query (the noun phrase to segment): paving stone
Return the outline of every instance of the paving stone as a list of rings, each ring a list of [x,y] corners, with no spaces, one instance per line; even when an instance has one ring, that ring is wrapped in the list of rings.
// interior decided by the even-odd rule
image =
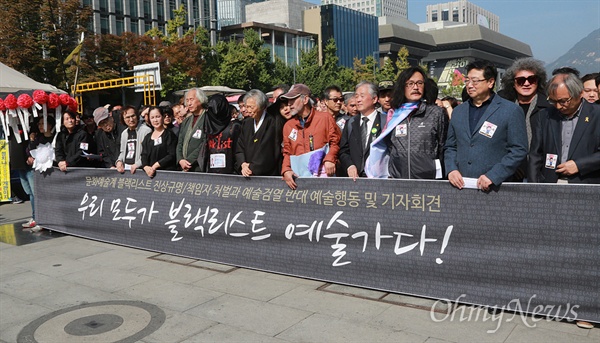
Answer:
[[[430,337],[424,342],[427,343],[454,343],[454,342],[446,340],[438,339],[439,338],[434,338]]]
[[[27,270],[22,268],[15,267],[14,265],[6,266],[2,265],[0,268],[0,279],[3,279],[11,277],[11,276],[27,272]],[[0,259],[1,261],[1,256]]]
[[[132,269],[144,265],[146,262],[147,256],[139,254],[132,253],[126,250],[114,249],[116,250],[110,250],[79,259],[79,261],[83,262],[112,268],[116,268],[126,270]]]
[[[0,280],[0,292],[8,294],[20,299],[27,300],[38,297],[42,293],[52,293],[68,286],[70,283],[35,272],[28,271],[28,272],[18,274],[6,279],[4,278]]]
[[[526,326],[517,325],[513,331],[505,341],[507,343],[517,343],[524,342],[522,343],[541,342],[567,342],[590,343],[598,343],[598,339],[594,337],[587,337],[579,335],[539,328],[533,329],[525,327]]]
[[[577,326],[575,321],[569,322],[565,320],[563,321],[544,318],[545,317],[534,317],[527,315],[516,315],[512,321],[516,324],[528,328],[537,328],[550,330],[557,331],[569,334],[584,336],[588,336],[589,332],[594,330],[583,329],[578,327]],[[505,318],[513,315],[512,314],[505,314]]]
[[[177,311],[182,312],[199,305],[207,302],[224,294],[216,292],[198,287],[180,283],[158,279],[152,279],[147,281],[136,284],[114,293],[120,295],[135,299],[142,299],[161,307],[168,308]]]
[[[195,283],[194,285],[220,292],[232,294],[257,300],[268,301],[299,286],[297,284],[281,281],[252,276],[246,274],[233,272],[234,273],[218,274]]]
[[[52,311],[52,310],[34,303],[16,298],[4,293],[0,293],[0,339],[6,342],[16,342],[17,336],[23,327],[32,321]]]
[[[156,255],[152,256],[152,259],[163,261],[165,261],[173,263],[186,265],[197,261],[197,259],[195,259],[184,257],[174,255],[164,254],[158,254],[160,255]]]
[[[493,320],[491,315],[487,314],[487,320],[482,320],[482,314],[479,320],[475,321],[475,314],[472,315],[472,321],[467,320],[469,313],[453,312],[454,316],[446,314],[435,313],[433,314],[429,311],[400,306],[392,306],[368,323],[370,324],[410,332],[425,336],[458,342],[466,341],[475,342],[503,342],[517,324],[501,322],[499,325],[497,320]]]
[[[0,260],[3,266],[9,266],[24,262],[41,259],[48,255],[44,252],[33,250],[23,250],[22,247],[15,247],[11,249],[0,250]]]
[[[206,330],[218,324],[218,323],[202,318],[177,312],[166,309],[163,309],[167,316],[164,324],[159,329],[143,339],[144,342],[149,343],[179,342]]]
[[[319,313],[351,321],[360,322],[367,322],[382,313],[392,305],[385,303],[369,300],[352,297],[315,290],[308,287],[299,287],[272,300],[269,303],[295,308],[302,310]]]
[[[177,282],[190,284],[214,275],[218,273],[218,272],[190,266],[191,265],[181,265],[163,261],[159,261],[148,259],[144,264],[138,267],[132,269],[130,271],[166,280],[172,280]]]
[[[371,342],[408,342],[412,343],[425,342],[427,336],[377,327],[365,324],[359,324],[349,321],[320,314],[316,314],[309,317],[278,335],[276,337],[291,341],[308,342],[365,342],[366,337]]]
[[[41,292],[38,297],[30,300],[33,302],[52,309],[57,310],[87,303],[115,300],[130,300],[117,295],[90,287],[73,283],[68,286],[52,293]],[[134,301],[138,299],[130,299]]]
[[[209,319],[218,322],[247,330],[264,335],[273,336],[281,332],[302,320],[312,314],[311,312],[303,311],[286,307],[226,294],[205,304],[200,305],[185,312],[185,313]]]
[[[443,311],[447,311],[450,303],[424,298],[413,296],[398,294],[387,294],[382,300],[396,303],[401,304],[406,304],[418,306],[423,307],[430,309],[435,306],[435,310]]]
[[[48,254],[43,258],[38,259],[15,264],[15,266],[30,270],[40,274],[54,277],[78,272],[89,268],[93,268],[94,266],[74,259],[52,254]]]
[[[69,258],[77,259],[82,258],[104,252],[111,250],[110,246],[108,245],[101,246],[89,244],[85,239],[79,239],[76,243],[72,240],[63,240],[70,235],[56,239],[48,240],[53,241],[57,240],[61,243],[52,246],[40,247],[37,249],[46,253],[58,255],[62,255]]]
[[[229,272],[233,271],[237,269],[237,267],[229,265],[199,260],[197,260],[193,262],[192,261],[191,265],[197,267],[205,268],[222,272]]]
[[[378,291],[362,288],[343,285],[337,284],[329,284],[322,290],[339,293],[346,295],[362,297],[370,299],[377,300],[385,296],[387,292]]]
[[[182,342],[191,343],[193,342],[198,343],[229,342],[243,342],[266,343],[284,343],[286,341],[239,328],[223,324],[218,324]]]
[[[150,276],[134,273],[130,271],[120,270],[98,266],[98,267],[85,270],[74,274],[70,274],[62,277],[61,278],[66,281],[88,286],[94,288],[107,292],[114,292],[152,279]]]

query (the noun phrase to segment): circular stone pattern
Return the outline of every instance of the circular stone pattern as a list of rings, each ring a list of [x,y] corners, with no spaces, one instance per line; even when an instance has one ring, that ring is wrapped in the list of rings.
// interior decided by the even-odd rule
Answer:
[[[166,315],[160,308],[152,304],[136,301],[107,301],[103,302],[89,303],[59,310],[43,316],[35,320],[22,329],[17,338],[17,342],[27,342],[31,343],[52,341],[65,343],[86,341],[87,342],[116,342],[125,343],[138,341],[156,331],[165,321]]]

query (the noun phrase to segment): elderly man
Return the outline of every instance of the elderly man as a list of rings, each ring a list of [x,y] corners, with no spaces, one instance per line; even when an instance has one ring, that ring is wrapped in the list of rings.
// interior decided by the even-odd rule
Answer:
[[[204,92],[198,88],[192,88],[185,94],[185,103],[188,110],[192,115],[188,117],[181,123],[180,127],[176,154],[178,163],[181,168],[184,172],[205,172],[204,155],[206,151],[207,143],[207,136],[204,130],[205,124],[205,115],[208,99]]]
[[[462,189],[465,185],[464,177],[476,179],[476,187],[487,192],[492,185],[498,186],[503,182],[509,180],[526,157],[527,153],[527,136],[524,113],[519,106],[496,95],[493,91],[497,74],[496,68],[488,62],[482,61],[477,61],[467,65],[467,76],[465,80],[466,88],[470,99],[454,109],[452,119],[449,126],[445,148],[444,160],[449,181],[455,188]]]
[[[279,174],[281,158],[281,146],[277,144],[278,140],[277,137],[281,135],[281,131],[278,132],[276,119],[278,115],[269,113],[266,110],[269,103],[266,95],[259,90],[253,89],[246,93],[244,100],[247,113],[252,116],[243,121],[240,136],[237,141],[236,156],[236,170],[242,175],[246,177],[255,176],[274,176]]]
[[[340,151],[339,156],[341,168],[347,172],[348,177],[351,177],[355,182],[357,177],[366,177],[364,169],[365,162],[369,155],[371,142],[378,137],[386,123],[387,115],[376,110],[376,105],[378,102],[378,90],[376,85],[369,82],[363,81],[356,86],[355,95],[357,105],[360,115],[354,116],[349,119],[343,130],[340,145]]]
[[[600,184],[600,120],[600,105],[590,103],[582,97],[583,83],[573,74],[557,74],[551,80],[548,86],[548,98],[553,107],[540,113],[535,123],[529,157],[529,168],[528,179],[532,182],[559,183],[577,183]]]
[[[426,84],[427,77],[424,71],[419,67],[411,67],[400,74],[397,81],[398,86],[393,93],[391,105],[394,109],[410,108],[411,112],[406,118],[396,125],[388,137],[389,157],[389,177],[409,179],[440,179],[444,176],[442,171],[444,147],[448,125],[448,120],[442,108],[431,102],[425,101],[424,97],[427,93]]]
[[[313,107],[310,97],[310,90],[305,84],[294,84],[288,93],[281,95],[281,97],[288,100],[293,118],[287,121],[283,129],[283,154],[282,175],[284,180],[291,189],[296,189],[297,187],[295,180],[298,176],[292,169],[290,157],[314,151],[323,147],[329,143],[329,151],[324,157],[320,167],[324,167],[327,176],[335,176],[337,155],[339,151],[339,142],[341,133],[332,116],[325,112],[316,111]]]
[[[505,87],[497,94],[500,96],[520,106],[524,113],[528,140],[528,149],[530,145],[532,136],[532,125],[540,111],[550,107],[545,95],[546,79],[546,72],[543,62],[532,58],[522,58],[515,61],[507,70],[502,78],[502,83]],[[520,181],[527,175],[527,160],[524,160],[515,175],[515,181]]]
[[[359,114],[361,114],[360,113],[357,108],[355,93],[349,93],[344,96],[345,100],[346,114],[351,117],[353,117]]]

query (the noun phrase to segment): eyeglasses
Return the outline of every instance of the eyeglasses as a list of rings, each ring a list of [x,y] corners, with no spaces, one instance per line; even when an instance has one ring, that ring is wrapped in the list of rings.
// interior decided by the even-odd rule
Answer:
[[[473,86],[477,86],[480,83],[484,81],[487,81],[487,79],[475,79],[465,78],[464,81],[465,85],[469,84],[470,82]]]
[[[418,87],[422,87],[424,85],[424,81],[418,80],[420,81],[409,81],[405,83],[405,86],[409,88],[413,88],[416,84]]]
[[[523,86],[527,80],[531,85],[538,83],[538,77],[535,75],[531,75],[527,77],[518,77],[514,78],[515,83],[519,86]]]
[[[570,103],[573,98],[574,97],[570,97],[567,99],[562,99],[556,100],[550,99],[548,96],[547,100],[551,105],[555,106],[558,104],[560,104],[562,106],[566,106]]]
[[[332,101],[335,102],[342,102],[345,100],[342,98],[329,98],[331,99],[327,99]]]

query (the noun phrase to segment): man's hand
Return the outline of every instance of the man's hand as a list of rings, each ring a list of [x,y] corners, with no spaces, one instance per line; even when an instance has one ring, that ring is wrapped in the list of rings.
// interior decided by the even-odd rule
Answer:
[[[477,183],[477,187],[482,190],[484,191],[488,191],[490,186],[492,185],[492,181],[485,175],[482,175],[478,178]]]
[[[181,159],[179,162],[179,164],[184,172],[188,172],[191,168],[191,163],[188,161],[184,159]]]
[[[336,166],[335,168],[335,163],[327,161],[323,163],[325,164],[324,165],[326,173],[329,176],[335,176]]]
[[[576,175],[574,174],[580,173],[576,164],[573,160],[570,160],[557,166],[556,173],[558,173],[567,176]]]
[[[295,180],[298,176],[297,174],[290,170],[291,171],[286,171],[283,175],[283,179],[289,187],[293,190],[295,190],[297,187]]]
[[[28,164],[26,165],[32,166],[34,162],[34,158],[30,156],[27,159],[26,163]]]
[[[448,178],[451,184],[455,187],[461,190],[464,186],[464,181],[462,175],[458,170],[454,170],[448,174]]]
[[[133,164],[132,163],[130,170],[131,174],[134,174],[137,168],[137,165]]]
[[[252,171],[249,168],[249,163],[245,162],[241,164],[241,172],[244,177],[248,177],[252,175]]]
[[[117,171],[122,174],[122,172],[123,174],[125,170],[124,167],[124,163],[121,161],[117,161],[116,166]]]
[[[354,182],[359,177],[357,169],[355,165],[350,165],[352,166],[348,167],[347,172],[348,176],[352,178]]]
[[[67,165],[66,161],[60,161],[58,164],[59,169],[64,172],[68,171],[67,170]]]

